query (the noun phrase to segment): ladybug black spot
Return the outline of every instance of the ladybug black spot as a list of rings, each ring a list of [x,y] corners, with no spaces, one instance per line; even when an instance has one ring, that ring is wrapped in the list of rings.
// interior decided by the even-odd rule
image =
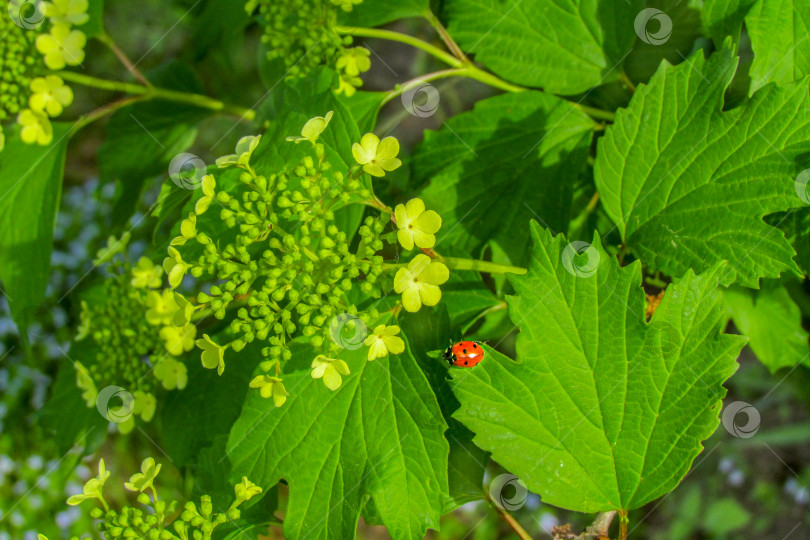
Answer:
[[[466,359],[464,362],[464,365],[468,365],[468,361]]]
[[[477,348],[477,344],[473,343],[473,348]]]
[[[463,349],[463,354],[467,354],[467,349],[465,349],[467,348]]]

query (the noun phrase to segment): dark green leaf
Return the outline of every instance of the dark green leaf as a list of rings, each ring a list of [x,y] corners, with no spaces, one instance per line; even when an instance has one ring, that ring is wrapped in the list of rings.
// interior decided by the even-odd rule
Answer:
[[[754,2],[745,18],[746,27],[751,40],[751,46],[754,52],[754,58],[750,71],[752,93],[769,82],[783,84],[801,80],[810,73],[810,42],[807,37],[810,32],[810,4],[804,0],[760,0]]]
[[[437,249],[441,252],[443,245],[451,245],[465,252],[476,253],[492,238],[517,265],[528,259],[529,238],[527,225],[530,219],[538,218],[557,232],[566,228],[570,218],[573,183],[586,166],[593,122],[573,105],[558,98],[537,92],[497,96],[478,102],[473,111],[453,117],[438,132],[427,132],[412,161],[413,182],[431,182],[421,195],[428,207],[441,213],[443,225],[437,236]]]
[[[445,4],[449,25],[448,30],[466,52],[474,54],[475,58],[498,75],[512,82],[528,86],[544,88],[548,92],[560,94],[576,94],[618,78],[621,72],[621,65],[635,42],[634,22],[644,3],[640,0],[609,2],[594,0],[448,0]]]
[[[725,37],[730,35],[735,43],[738,43],[743,20],[751,7],[757,0],[704,0],[702,12],[703,24],[707,33],[712,39],[716,47],[722,47]]]
[[[705,60],[700,52],[676,67],[664,65],[647,85],[638,88],[628,109],[618,111],[616,120],[599,143],[595,168],[596,183],[606,212],[613,219],[626,244],[645,264],[674,276],[681,276],[689,267],[699,272],[723,260],[729,261],[721,282],[755,287],[759,277],[776,277],[786,270],[798,272],[793,251],[781,231],[762,222],[765,215],[805,204],[794,190],[794,179],[806,166],[810,144],[810,107],[807,84],[792,84],[784,87],[768,86],[738,108],[722,111],[724,91],[734,75],[737,61],[727,48]]]
[[[0,154],[0,243],[0,274],[13,318],[20,329],[20,333],[25,340],[25,329],[31,321],[36,309],[44,299],[49,273],[54,223],[60,200],[66,148],[68,143],[70,124],[53,123],[53,141],[46,146],[24,144],[19,137],[19,129],[14,129],[9,135],[4,149]]]
[[[429,0],[399,0],[395,2],[388,0],[365,0],[359,4],[355,5],[351,12],[340,12],[339,19],[343,25],[370,27],[380,26],[398,19],[413,17],[422,17],[430,12]]]

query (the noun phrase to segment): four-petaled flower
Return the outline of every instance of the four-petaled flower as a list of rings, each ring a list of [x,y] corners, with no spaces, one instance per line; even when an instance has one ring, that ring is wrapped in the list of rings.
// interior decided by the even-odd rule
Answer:
[[[259,375],[250,381],[249,386],[252,388],[258,388],[262,397],[267,398],[273,397],[275,407],[281,407],[286,401],[288,394],[280,378],[267,375]]]
[[[341,374],[346,375],[350,374],[349,368],[345,361],[338,359],[330,358],[323,355],[319,355],[311,362],[311,374],[312,378],[322,378],[326,387],[331,390],[336,390],[341,386],[342,382]]]
[[[399,354],[403,352],[405,348],[404,341],[396,335],[400,333],[400,328],[397,326],[392,326],[378,325],[370,335],[364,341],[365,345],[369,347],[367,360],[369,361],[386,356],[390,353],[395,354]]]
[[[53,117],[58,116],[66,106],[70,105],[73,99],[73,93],[71,88],[65,85],[63,81],[59,76],[53,75],[35,78],[31,81],[30,86],[32,93],[29,99],[29,105],[31,109],[37,112],[44,112]]]
[[[154,369],[154,374],[157,379],[160,380],[163,387],[168,390],[176,389],[180,390],[184,389],[187,383],[187,369],[185,364],[171,357],[163,357],[157,364]]]
[[[354,143],[352,147],[352,153],[357,163],[363,166],[363,170],[373,176],[380,177],[384,176],[386,171],[393,171],[401,165],[401,161],[396,157],[399,151],[399,144],[396,138],[392,137],[386,137],[381,141],[374,133],[367,133],[362,138],[360,143]]]
[[[30,109],[24,109],[19,114],[17,120],[21,127],[21,138],[24,143],[29,144],[37,143],[44,146],[49,144],[53,138],[53,130],[49,119],[46,114]]]
[[[184,245],[187,241],[196,237],[197,236],[196,221],[196,213],[190,213],[187,219],[183,220],[180,226],[180,236],[176,237],[171,241],[170,245]]]
[[[88,0],[53,0],[49,2],[42,3],[42,13],[55,23],[82,25],[90,19],[87,13],[88,5]]]
[[[243,476],[241,482],[235,485],[234,489],[237,501],[233,504],[236,506],[250,499],[254,496],[262,492],[262,488],[253,483],[245,476]]]
[[[181,327],[191,322],[191,318],[194,312],[197,308],[184,296],[176,292],[174,294],[174,299],[177,309],[173,315],[172,320],[172,324],[175,326]]]
[[[355,77],[361,73],[366,71],[370,68],[371,64],[369,57],[370,53],[369,50],[363,47],[354,47],[344,52],[338,59],[336,63],[336,67],[338,71],[342,71],[351,77]]]
[[[82,494],[77,494],[72,496],[67,499],[67,504],[74,506],[79,504],[85,500],[92,499],[98,499],[106,507],[102,492],[105,481],[110,476],[110,472],[106,470],[103,458],[99,460],[98,469],[98,476],[87,481],[84,486]]]
[[[405,204],[398,204],[395,209],[395,218],[398,229],[397,238],[401,245],[408,250],[413,249],[415,245],[420,248],[432,248],[436,241],[435,233],[440,229],[442,221],[438,213],[432,210],[426,210],[423,200],[419,198],[413,198]]]
[[[165,258],[163,262],[163,268],[168,276],[171,287],[175,288],[179,286],[186,272],[190,266],[189,264],[184,262],[178,250],[171,245],[168,249],[169,257]]]
[[[131,285],[136,288],[159,288],[161,284],[163,272],[161,267],[156,265],[148,257],[141,257],[137,263],[132,269],[132,274]]]
[[[153,325],[158,325],[163,324],[167,325],[171,323],[175,313],[178,309],[173,292],[167,288],[160,291],[148,291],[146,299],[146,304],[148,308],[146,315],[147,322]]]
[[[150,422],[154,415],[156,407],[156,400],[153,394],[137,390],[133,395],[134,400],[133,413],[141,416],[142,419],[146,422]]]
[[[216,159],[216,163],[217,167],[222,168],[231,165],[236,165],[240,167],[246,167],[253,152],[261,141],[261,135],[257,136],[246,136],[241,138],[237,143],[235,150],[235,154],[226,155]]]
[[[432,306],[437,305],[441,298],[441,289],[437,286],[446,282],[449,278],[448,268],[440,262],[432,261],[430,257],[420,253],[409,263],[407,268],[400,268],[394,278],[394,291],[402,294],[403,307],[410,312],[417,312],[423,305]]]
[[[213,341],[207,334],[203,334],[203,339],[198,339],[195,343],[198,348],[202,349],[201,360],[203,366],[208,369],[217,369],[218,374],[221,375],[225,368],[224,357],[224,353],[227,347],[219,345]]]
[[[205,212],[209,208],[210,204],[213,200],[215,193],[216,181],[213,175],[208,174],[208,175],[203,176],[201,184],[203,195],[195,204],[195,213],[199,215]]]
[[[317,116],[310,119],[304,124],[301,132],[301,136],[290,136],[286,137],[286,141],[291,141],[297,143],[307,140],[314,144],[315,144],[318,138],[325,130],[332,118],[334,113],[333,111],[328,111],[324,117]]]
[[[52,28],[50,34],[40,34],[36,40],[36,49],[44,55],[44,61],[47,67],[52,70],[61,70],[66,65],[80,65],[84,58],[84,48],[86,41],[85,34],[78,30],[72,30],[67,23],[55,23]]]
[[[189,351],[195,346],[196,326],[189,323],[182,327],[168,326],[161,328],[159,335],[164,341],[165,346],[170,355],[178,356],[185,352]]]
[[[153,458],[148,457],[142,461],[141,468],[141,472],[133,474],[130,478],[130,481],[124,484],[124,487],[128,490],[142,492],[147,489],[151,488],[154,492],[153,482],[160,471],[162,466],[161,464],[157,464]]]
[[[335,92],[337,94],[343,94],[347,97],[353,96],[356,92],[356,88],[362,86],[362,79],[358,77],[353,77],[343,74],[339,78],[339,85]]]

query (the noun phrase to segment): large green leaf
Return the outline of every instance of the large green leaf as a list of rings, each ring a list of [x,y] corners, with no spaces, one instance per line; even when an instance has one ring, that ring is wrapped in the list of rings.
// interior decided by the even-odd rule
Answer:
[[[718,286],[719,267],[696,277],[690,270],[679,283],[670,285],[649,324],[645,320],[645,301],[639,261],[621,269],[595,238],[587,265],[573,259],[562,235],[554,237],[535,223],[531,226],[534,245],[528,275],[510,278],[518,295],[508,298],[510,318],[520,327],[516,363],[489,348],[482,363],[471,369],[452,369],[452,386],[462,406],[455,416],[476,434],[474,441],[543,498],[545,503],[577,511],[589,512],[637,508],[676,487],[718,423],[724,382],[735,370],[737,356],[745,338],[721,334],[726,318]]]
[[[49,276],[53,231],[61,194],[65,154],[69,136],[70,124],[53,123],[53,141],[46,146],[24,144],[20,139],[18,127],[12,130],[0,155],[0,275],[13,317],[25,338],[24,330],[32,320],[35,310],[43,301]]]
[[[805,204],[795,193],[794,180],[810,148],[810,113],[807,84],[792,84],[782,88],[772,85],[762,89],[750,100],[730,111],[722,111],[724,92],[735,72],[737,61],[727,49],[705,60],[700,52],[676,67],[664,65],[646,86],[639,87],[628,109],[618,111],[616,120],[599,143],[594,173],[602,203],[629,247],[649,266],[680,277],[689,267],[699,272],[722,260],[730,261],[721,280],[725,283],[736,281],[747,286],[756,286],[759,277],[777,277],[784,270],[798,271],[793,250],[781,231],[764,223],[762,216]]]
[[[439,212],[444,220],[438,235],[437,249],[441,251],[443,245],[451,245],[462,251],[476,253],[493,238],[516,264],[527,260],[529,240],[527,224],[531,218],[539,218],[554,230],[563,230],[569,223],[573,188],[576,178],[586,166],[593,121],[571,104],[558,98],[537,91],[497,96],[478,102],[473,111],[453,117],[438,132],[428,132],[412,160],[412,174],[416,183],[431,181],[421,195],[429,207]]]
[[[784,287],[770,282],[757,291],[736,287],[728,289],[724,294],[727,309],[740,333],[750,338],[750,346],[760,361],[773,373],[783,367],[792,367],[801,362],[810,363],[810,344],[808,344],[808,332],[803,329],[801,312]]]
[[[752,93],[769,82],[776,82],[782,84],[800,80],[810,73],[810,4],[805,0],[756,0],[745,18],[746,27],[751,40],[751,46],[754,52],[754,57],[750,72]]]
[[[270,487],[284,477],[290,485],[289,503],[284,522],[284,533],[287,538],[354,538],[358,517],[369,499],[375,515],[385,524],[393,538],[422,538],[428,527],[437,528],[448,491],[447,469],[448,445],[443,435],[447,427],[431,387],[408,349],[400,355],[366,361],[367,348],[344,352],[342,356],[352,371],[337,391],[329,391],[320,379],[312,379],[309,369],[284,374],[284,382],[291,395],[281,409],[275,409],[271,400],[264,399],[255,390],[249,393],[240,416],[232,428],[227,449],[233,468],[232,479],[237,481],[244,475],[263,487]],[[307,365],[312,355],[292,359]]]
[[[474,54],[475,58],[500,76],[518,84],[543,88],[549,92],[561,94],[575,94],[618,78],[621,72],[621,64],[635,43],[634,21],[643,6],[643,0],[608,2],[593,0],[448,0],[445,7],[449,23],[448,30],[466,52]]]

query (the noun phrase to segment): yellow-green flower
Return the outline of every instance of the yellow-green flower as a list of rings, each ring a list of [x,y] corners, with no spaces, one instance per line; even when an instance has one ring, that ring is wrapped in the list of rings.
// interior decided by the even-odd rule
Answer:
[[[426,211],[424,201],[419,198],[413,198],[405,204],[398,204],[395,209],[395,218],[398,229],[397,234],[398,241],[407,250],[413,249],[415,245],[420,248],[432,248],[436,241],[435,233],[440,229],[442,221],[438,213],[432,210]]]
[[[159,288],[161,285],[163,271],[161,267],[156,265],[147,257],[141,257],[137,263],[132,269],[132,274],[131,285],[136,288]]]
[[[386,171],[393,171],[401,165],[401,161],[396,158],[399,151],[399,144],[396,138],[392,137],[386,137],[381,141],[374,133],[367,133],[362,138],[360,143],[354,143],[352,147],[352,153],[358,164],[362,165],[364,171],[373,176],[380,177],[384,176]]]
[[[371,64],[369,57],[370,53],[369,50],[363,47],[355,47],[345,51],[338,59],[336,63],[336,67],[338,71],[342,71],[351,77],[355,77],[361,73],[366,71],[370,68]]]
[[[288,136],[285,140],[297,143],[307,140],[314,144],[318,138],[325,130],[331,120],[334,111],[328,111],[324,117],[317,116],[310,119],[306,122],[301,132],[301,136]]]
[[[67,500],[67,504],[73,506],[77,505],[86,500],[93,499],[98,499],[106,507],[102,492],[104,484],[110,475],[109,471],[106,470],[103,458],[99,460],[98,469],[98,476],[87,481],[83,488],[83,493],[71,496]]]
[[[127,246],[131,236],[129,232],[125,232],[119,240],[114,236],[109,236],[105,247],[101,248],[97,251],[95,260],[93,262],[98,265],[111,261],[116,254],[124,252]]]
[[[190,266],[189,264],[184,262],[178,250],[171,245],[168,249],[169,257],[165,258],[163,262],[163,268],[169,278],[169,282],[172,288],[179,286],[186,272]]]
[[[78,361],[73,363],[76,370],[76,384],[82,391],[82,397],[88,407],[95,407],[98,392],[94,382],[88,370]]]
[[[223,156],[216,160],[217,167],[222,168],[231,165],[236,165],[242,167],[247,166],[253,152],[261,141],[261,135],[256,136],[246,136],[241,138],[238,142],[235,149],[235,154]]]
[[[176,356],[180,355],[184,352],[188,352],[194,347],[196,332],[196,327],[189,323],[182,327],[170,326],[166,326],[161,329],[159,335],[164,341],[165,346],[169,354]]]
[[[446,266],[440,262],[432,261],[430,257],[420,253],[409,263],[407,268],[400,268],[394,278],[394,288],[397,293],[401,293],[403,306],[408,312],[417,312],[423,305],[432,306],[437,305],[441,298],[441,291],[439,286],[449,280],[449,272]]]
[[[170,245],[184,245],[189,240],[195,238],[197,234],[196,223],[196,216],[194,213],[190,213],[187,219],[182,221],[180,227],[180,236],[176,237],[172,240]]]
[[[194,312],[197,308],[184,296],[176,292],[174,294],[174,299],[177,309],[172,318],[172,323],[174,326],[181,327],[191,322],[191,318]]]
[[[199,215],[203,214],[209,207],[215,195],[215,190],[216,184],[215,177],[209,174],[202,177],[201,184],[203,195],[195,204],[195,213]]]
[[[362,86],[362,79],[358,77],[353,77],[343,74],[340,75],[338,88],[334,90],[336,94],[343,94],[347,97],[353,96],[356,92],[356,88]]]
[[[403,352],[405,348],[404,341],[396,335],[400,333],[400,328],[397,326],[392,326],[378,325],[370,335],[365,339],[364,344],[369,347],[367,359],[369,361],[386,356],[390,353],[395,354],[399,354]]]
[[[286,401],[288,394],[280,378],[267,375],[260,375],[253,378],[249,384],[250,388],[258,388],[263,398],[273,398],[276,407],[281,407]]]
[[[81,301],[80,323],[77,327],[77,333],[75,339],[76,341],[80,341],[84,339],[89,335],[91,322],[91,313],[85,300]]]
[[[164,289],[160,291],[149,290],[147,294],[146,303],[148,309],[146,313],[146,318],[149,323],[153,325],[168,325],[172,322],[174,315],[178,309],[173,292],[169,289]]]
[[[29,105],[31,109],[37,112],[44,112],[53,117],[58,116],[62,112],[64,107],[68,106],[73,100],[73,93],[71,88],[65,85],[63,81],[59,76],[53,75],[35,78],[31,81],[30,86],[32,93],[29,99]]]
[[[243,476],[241,482],[234,486],[235,491],[236,501],[233,506],[236,506],[250,499],[254,496],[262,492],[262,488],[253,483],[245,476]]]
[[[124,484],[126,490],[142,492],[147,489],[154,489],[153,482],[160,471],[162,466],[161,464],[157,464],[153,458],[148,457],[142,461],[141,468],[141,472],[133,474],[130,478],[130,481]]]
[[[133,413],[142,416],[140,417],[146,422],[150,422],[154,415],[156,407],[156,400],[154,395],[139,390],[134,392],[133,396],[134,400]]]
[[[69,25],[82,25],[90,19],[87,13],[88,5],[88,0],[53,0],[50,2],[43,2],[42,7],[42,13],[50,19],[54,23],[61,23]]]
[[[185,388],[187,383],[187,369],[185,364],[171,357],[163,357],[157,364],[154,369],[154,375],[161,383],[164,388],[168,390],[176,389],[181,390]]]
[[[49,119],[44,113],[35,111],[31,109],[24,109],[18,115],[17,121],[21,126],[21,138],[24,143],[29,144],[37,143],[44,146],[49,144],[53,138],[53,130]]]
[[[322,378],[325,385],[329,390],[336,390],[342,385],[342,379],[341,375],[349,375],[350,371],[348,366],[345,361],[338,359],[330,358],[323,355],[319,355],[311,362],[311,374],[312,378]]]
[[[227,347],[219,345],[212,340],[207,334],[203,334],[203,339],[196,340],[196,346],[202,350],[201,359],[202,365],[208,369],[217,369],[219,376],[223,373],[225,368],[224,357],[224,353]]]
[[[62,70],[66,65],[79,65],[84,59],[84,48],[86,41],[85,34],[78,30],[71,30],[70,25],[63,23],[55,23],[52,28],[50,34],[40,34],[36,40],[36,49],[44,55],[44,61],[47,67],[52,70]]]

